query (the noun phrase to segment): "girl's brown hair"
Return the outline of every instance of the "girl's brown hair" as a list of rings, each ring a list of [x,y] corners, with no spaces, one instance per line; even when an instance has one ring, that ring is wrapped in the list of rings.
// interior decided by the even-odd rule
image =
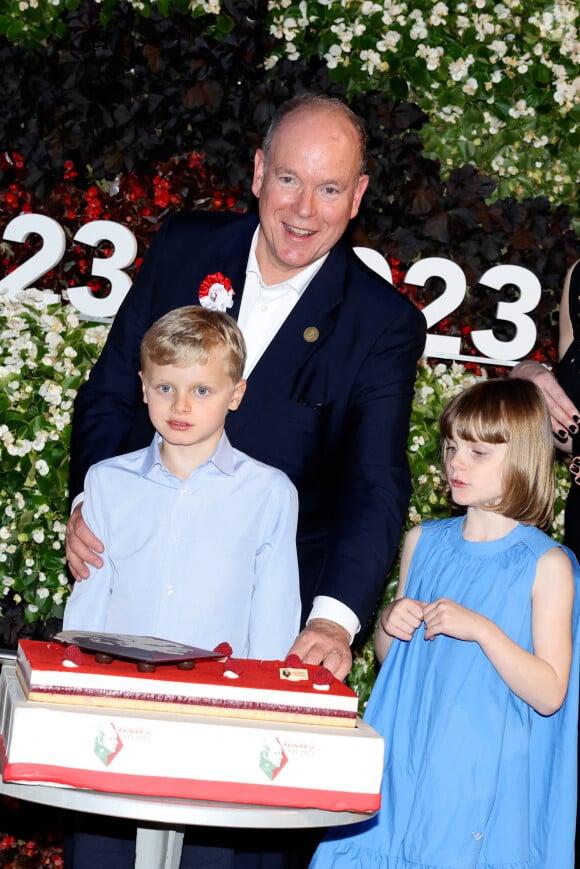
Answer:
[[[508,444],[503,481],[503,494],[499,502],[486,508],[515,520],[547,530],[552,522],[555,496],[554,445],[550,418],[542,392],[532,382],[514,378],[487,380],[467,389],[451,400],[445,408],[440,419],[440,430],[444,442],[457,437],[465,440]]]

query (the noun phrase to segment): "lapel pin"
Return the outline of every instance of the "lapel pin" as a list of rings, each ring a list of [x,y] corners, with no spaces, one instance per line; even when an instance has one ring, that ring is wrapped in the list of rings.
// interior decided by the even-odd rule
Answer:
[[[306,342],[310,343],[314,343],[319,339],[320,333],[318,329],[314,326],[310,326],[305,329],[303,333],[303,337]]]

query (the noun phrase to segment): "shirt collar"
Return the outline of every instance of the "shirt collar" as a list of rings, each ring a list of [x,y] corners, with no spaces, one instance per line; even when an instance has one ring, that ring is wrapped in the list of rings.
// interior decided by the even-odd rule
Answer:
[[[223,432],[214,453],[209,460],[205,463],[201,467],[211,463],[221,472],[232,477],[235,473],[234,450],[225,432]],[[159,446],[162,441],[161,436],[156,432],[152,441],[145,451],[140,473],[141,476],[148,476],[154,467],[158,467],[168,474],[170,473],[165,466],[162,460],[160,453]]]
[[[326,260],[328,253],[321,257],[287,280],[275,285],[266,286],[263,281],[256,255],[256,250],[260,226],[258,226],[255,231],[253,236],[248,259],[246,274],[251,273],[256,275],[262,288],[267,292],[270,290],[278,290],[282,287],[288,287],[293,289],[299,297],[301,296],[313,278]]]

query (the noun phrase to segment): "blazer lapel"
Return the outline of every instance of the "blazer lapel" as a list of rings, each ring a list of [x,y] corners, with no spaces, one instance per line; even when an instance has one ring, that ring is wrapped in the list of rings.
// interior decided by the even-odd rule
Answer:
[[[237,321],[244,288],[248,258],[252,237],[258,225],[258,215],[245,215],[240,221],[237,228],[237,232],[233,233],[230,231],[223,233],[223,243],[219,253],[219,259],[225,265],[221,270],[230,280],[234,289],[233,306],[226,312]],[[229,226],[225,226],[229,230]]]
[[[339,244],[330,253],[327,259],[289,315],[255,367],[248,380],[248,389],[244,398],[244,415],[247,419],[255,401],[257,410],[265,395],[289,394],[293,392],[292,385],[297,383],[301,371],[310,358],[328,338],[334,327],[336,314],[343,297],[348,266],[346,250]]]

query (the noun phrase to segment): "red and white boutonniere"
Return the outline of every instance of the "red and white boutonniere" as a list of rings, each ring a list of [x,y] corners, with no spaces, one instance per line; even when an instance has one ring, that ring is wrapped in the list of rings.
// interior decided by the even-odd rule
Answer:
[[[220,272],[206,276],[201,283],[199,290],[199,300],[201,305],[211,310],[223,312],[232,307],[235,293],[232,286],[231,281]]]

